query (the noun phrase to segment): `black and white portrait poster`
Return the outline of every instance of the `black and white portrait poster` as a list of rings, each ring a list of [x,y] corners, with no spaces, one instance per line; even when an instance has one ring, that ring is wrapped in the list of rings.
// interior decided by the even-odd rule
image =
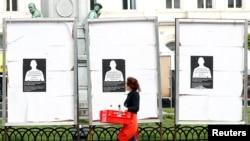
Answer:
[[[30,59],[23,59],[23,92],[46,92],[46,59],[32,59],[28,58]]]
[[[191,88],[198,89],[205,89],[203,88],[212,89],[213,87],[213,56],[191,56]]]
[[[102,60],[103,76],[103,92],[125,92],[125,60],[123,59],[104,59]]]

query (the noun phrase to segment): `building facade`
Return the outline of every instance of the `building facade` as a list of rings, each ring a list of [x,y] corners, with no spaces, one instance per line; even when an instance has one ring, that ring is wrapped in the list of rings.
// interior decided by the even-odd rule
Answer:
[[[174,23],[176,18],[205,18],[228,19],[250,19],[250,0],[21,0],[0,0],[0,18],[31,18],[31,14],[29,13],[28,4],[31,2],[35,3],[38,9],[42,11],[44,18],[67,18],[65,17],[78,18],[79,20],[79,25],[81,25],[81,21],[85,19],[87,14],[94,6],[95,2],[101,3],[103,7],[101,11],[102,11],[100,18],[130,17],[151,16],[157,16],[159,23],[159,40],[161,48],[167,47],[172,50],[174,49],[175,28]],[[2,38],[2,20],[0,23],[0,41]]]

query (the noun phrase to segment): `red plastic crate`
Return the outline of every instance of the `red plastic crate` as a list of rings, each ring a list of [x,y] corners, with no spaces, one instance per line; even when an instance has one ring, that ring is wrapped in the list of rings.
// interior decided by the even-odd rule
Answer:
[[[100,113],[100,122],[104,123],[108,123],[123,124],[128,124],[130,121],[131,117],[131,113],[129,112],[121,112],[117,110],[101,110]]]

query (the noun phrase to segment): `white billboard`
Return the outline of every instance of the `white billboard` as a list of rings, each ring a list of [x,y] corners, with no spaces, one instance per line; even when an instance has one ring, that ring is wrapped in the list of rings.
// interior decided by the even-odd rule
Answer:
[[[138,115],[139,122],[160,122],[162,117],[161,112],[160,72],[159,59],[159,49],[157,23],[157,17],[152,17],[146,18],[125,18],[121,19],[117,18],[109,19],[95,19],[86,21],[86,36],[88,55],[88,61],[89,85],[88,89],[89,109],[89,116],[90,124],[103,124],[99,122],[100,118],[99,114],[100,110],[110,109],[114,109],[118,110],[118,105],[123,105],[127,93],[125,89],[126,78],[130,76],[137,78],[140,84],[142,90],[140,93],[140,108]],[[116,69],[116,75],[108,73],[110,69]]]
[[[202,123],[206,124],[221,123],[237,123],[235,124],[245,123],[243,100],[246,89],[247,81],[247,20],[197,19],[176,19],[176,98],[176,120],[177,124],[192,123]]]
[[[75,68],[77,68],[75,63],[76,61],[75,47],[73,35],[74,25],[74,19],[52,19],[48,20],[44,19],[4,19],[4,35],[5,39],[4,54],[4,59],[8,65],[8,69],[5,72],[7,80],[4,84],[7,89],[3,102],[7,114],[3,117],[5,126],[14,125],[33,125],[68,124],[74,124],[76,119],[74,107],[76,103],[75,99],[77,92],[75,89],[76,72]]]

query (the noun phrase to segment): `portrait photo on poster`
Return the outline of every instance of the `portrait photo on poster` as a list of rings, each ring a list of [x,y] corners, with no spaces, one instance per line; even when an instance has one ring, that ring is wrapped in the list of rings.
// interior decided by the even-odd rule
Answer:
[[[34,59],[28,58],[30,59],[23,59],[23,92],[46,92],[46,59]]]
[[[196,89],[212,89],[213,87],[213,56],[191,56],[191,77],[191,88]]]
[[[103,73],[102,71],[103,78],[103,92],[125,92],[125,60],[123,59],[104,59],[103,58],[102,63]]]

